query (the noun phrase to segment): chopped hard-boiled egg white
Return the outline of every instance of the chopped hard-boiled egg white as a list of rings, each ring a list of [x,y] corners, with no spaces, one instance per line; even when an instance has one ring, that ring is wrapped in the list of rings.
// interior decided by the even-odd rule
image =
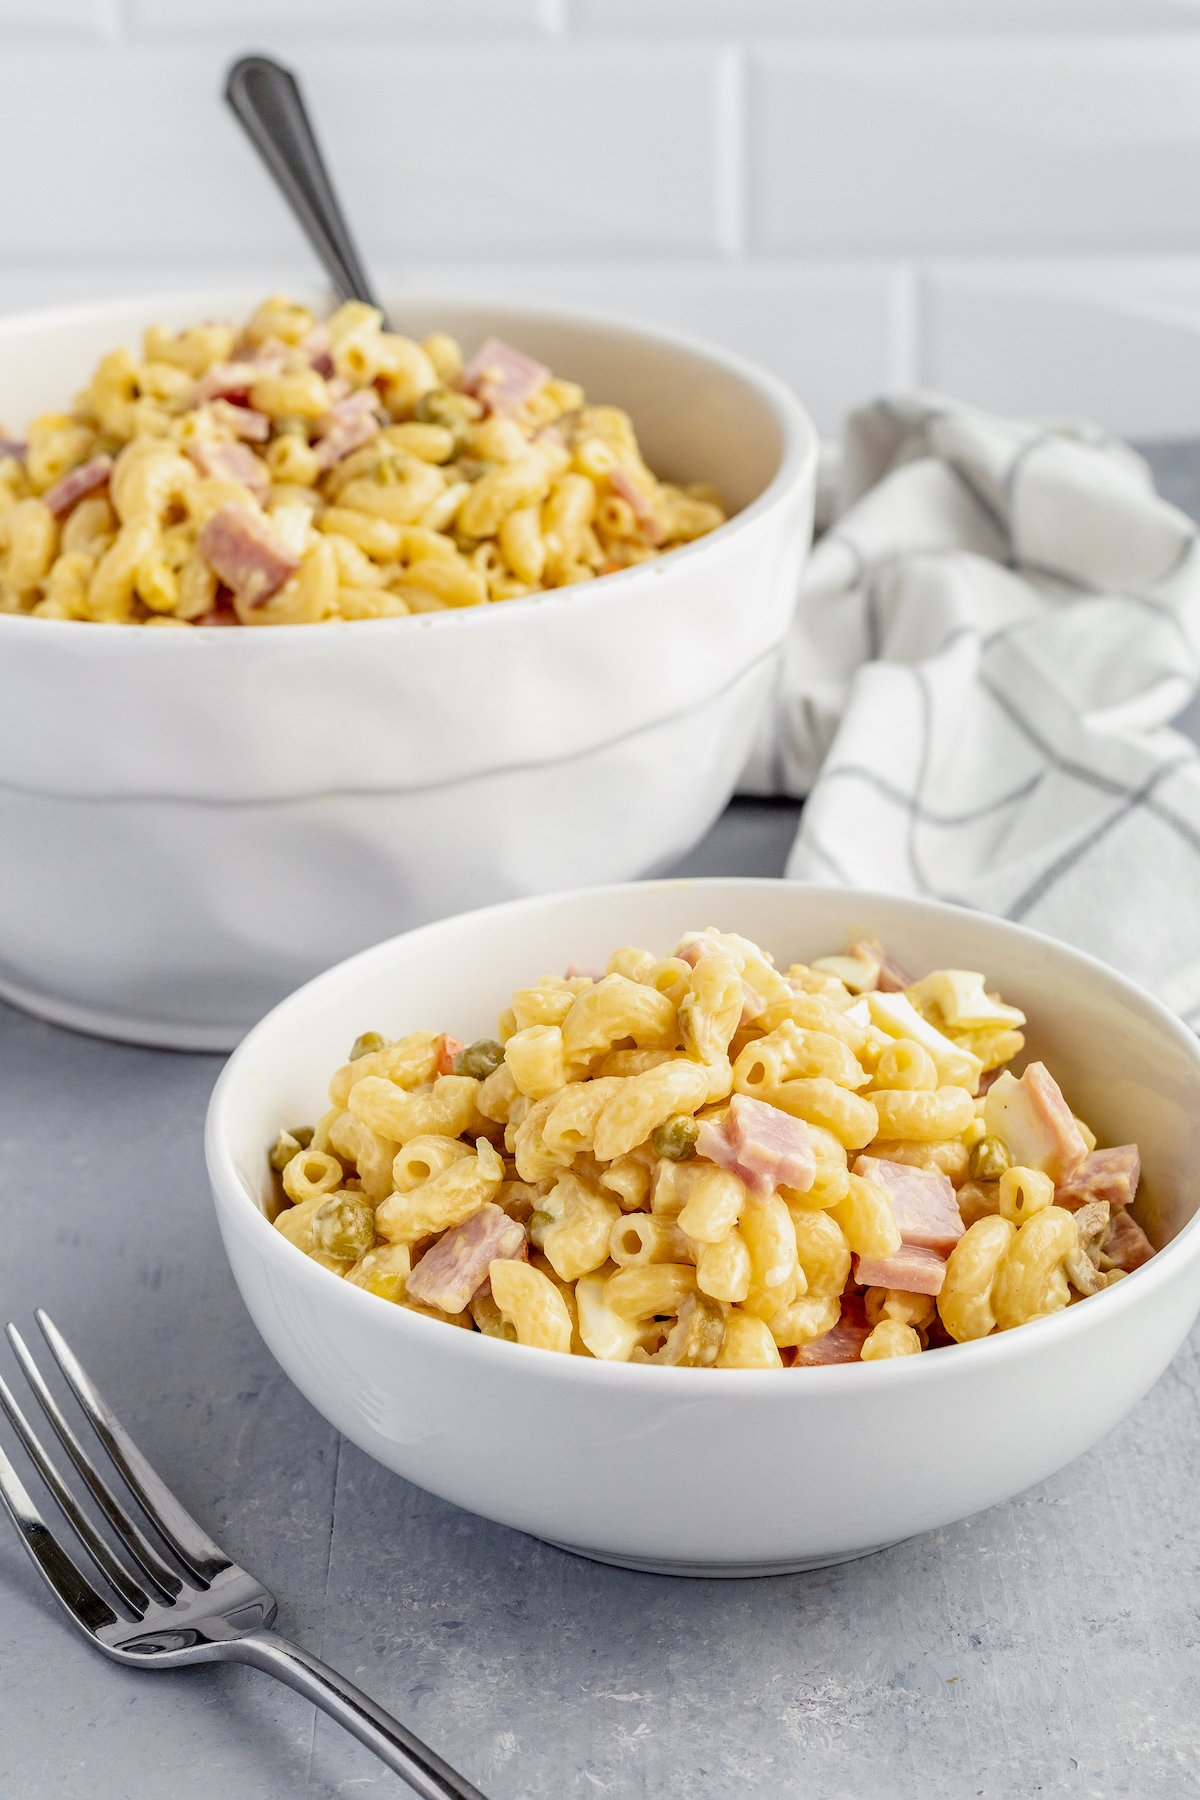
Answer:
[[[933,1006],[947,1025],[964,1030],[984,1029],[990,1026],[1019,1028],[1025,1024],[1025,1015],[1017,1008],[995,1000],[985,991],[985,975],[976,971],[949,969],[932,973],[914,984],[908,992],[919,1001]]]
[[[942,1081],[963,1087],[973,1093],[977,1090],[983,1067],[981,1059],[958,1046],[925,1019],[905,994],[873,992],[866,997],[873,1023],[891,1037],[913,1040],[922,1045],[932,1056]]]
[[[577,1279],[574,1290],[578,1313],[578,1329],[580,1338],[594,1357],[606,1360],[628,1361],[638,1341],[640,1329],[636,1323],[620,1316],[605,1300],[606,1278],[596,1273]]]

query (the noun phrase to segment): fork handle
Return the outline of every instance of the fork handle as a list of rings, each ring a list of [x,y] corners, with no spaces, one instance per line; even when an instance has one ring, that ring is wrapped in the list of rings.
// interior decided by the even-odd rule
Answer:
[[[229,1645],[230,1656],[267,1672],[316,1704],[367,1746],[390,1768],[401,1775],[422,1800],[487,1800],[480,1790],[464,1779],[423,1742],[352,1683],[309,1652],[272,1631],[265,1629],[250,1632]]]

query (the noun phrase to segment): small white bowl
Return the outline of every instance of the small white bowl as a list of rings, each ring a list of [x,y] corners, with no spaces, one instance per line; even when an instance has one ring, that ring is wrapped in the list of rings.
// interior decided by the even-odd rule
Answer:
[[[219,1078],[208,1115],[206,1151],[223,1239],[242,1297],[271,1351],[314,1406],[364,1451],[415,1483],[470,1510],[601,1560],[679,1575],[747,1575],[791,1571],[853,1557],[981,1510],[1043,1479],[1097,1442],[1151,1386],[1181,1343],[1200,1305],[1200,1042],[1160,1005],[1098,962],[1020,927],[941,905],[765,880],[706,880],[620,886],[507,904],[415,930],[345,962],[294,994],[251,1032]],[[977,967],[1030,1017],[1029,1052],[1048,1061],[1074,1104],[1108,1142],[1138,1141],[1146,1174],[1137,1212],[1160,1254],[1112,1289],[1054,1316],[992,1339],[889,1362],[775,1372],[720,1371],[614,1364],[552,1354],[472,1335],[392,1306],[330,1276],[276,1233],[265,1219],[266,1151],[280,1126],[317,1116],[328,1076],[360,1030],[446,1029],[464,1039],[489,1032],[513,988],[569,963],[598,964],[620,943],[665,948],[685,930],[712,924],[751,936],[786,962],[840,949],[850,929],[873,930],[914,973],[938,966]]]
[[[0,996],[62,1024],[181,1049],[228,1048],[267,1007],[322,967],[397,929],[488,901],[665,869],[707,829],[732,792],[770,692],[775,649],[787,629],[810,536],[818,441],[807,415],[783,385],[745,361],[678,336],[580,315],[397,296],[391,316],[416,335],[444,327],[470,347],[494,331],[630,413],[651,466],[682,481],[712,481],[736,516],[710,536],[644,565],[584,586],[498,605],[412,618],[270,629],[165,631],[0,615]],[[246,316],[257,297],[243,292],[96,305],[0,321],[0,401],[9,426],[66,402],[106,348],[138,341],[144,323]]]

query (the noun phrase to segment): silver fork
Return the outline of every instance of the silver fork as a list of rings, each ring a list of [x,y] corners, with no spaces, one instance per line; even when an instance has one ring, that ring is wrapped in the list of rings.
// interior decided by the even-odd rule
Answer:
[[[98,1531],[45,1450],[5,1381],[0,1377],[0,1404],[44,1483],[101,1578],[92,1584],[47,1526],[6,1455],[0,1448],[0,1496],[33,1562],[77,1627],[105,1654],[124,1665],[141,1669],[174,1668],[198,1663],[239,1661],[265,1671],[314,1702],[364,1743],[424,1800],[485,1800],[485,1796],[354,1685],[312,1655],[268,1628],[277,1611],[275,1597],[256,1579],[232,1561],[185,1510],[137,1448],[49,1317],[40,1308],[35,1315],[48,1347],[122,1481],[178,1567],[170,1564],[102,1476],[48,1387],[20,1333],[10,1322],[6,1332],[27,1382],[93,1500],[123,1549],[118,1555]]]

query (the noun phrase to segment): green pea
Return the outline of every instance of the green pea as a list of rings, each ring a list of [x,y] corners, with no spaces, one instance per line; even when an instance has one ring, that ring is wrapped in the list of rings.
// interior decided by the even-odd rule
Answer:
[[[367,1197],[359,1193],[342,1190],[334,1192],[316,1212],[312,1222],[313,1241],[318,1248],[341,1260],[356,1261],[375,1245],[374,1209]]]
[[[685,1114],[676,1114],[658,1126],[652,1134],[651,1143],[656,1156],[677,1162],[688,1160],[694,1157],[699,1128],[696,1120]]]
[[[678,1366],[712,1366],[716,1361],[724,1339],[726,1310],[723,1304],[700,1293],[688,1295],[681,1307],[677,1320],[655,1360]]]
[[[379,1032],[369,1031],[361,1034],[355,1041],[351,1049],[349,1060],[354,1061],[364,1056],[386,1048],[387,1040]]]
[[[1011,1155],[1002,1140],[994,1136],[986,1136],[972,1147],[969,1158],[969,1173],[975,1180],[996,1180],[1011,1166]]]
[[[431,389],[414,403],[412,414],[414,420],[420,423],[437,425],[447,430],[452,434],[455,452],[461,451],[466,441],[468,423],[460,397],[443,387]]]
[[[308,1147],[301,1143],[295,1131],[281,1131],[269,1154],[270,1167],[277,1173],[282,1173],[290,1160],[303,1148]]]
[[[494,1318],[488,1318],[486,1322],[480,1324],[478,1328],[481,1333],[504,1341],[517,1342],[515,1327],[508,1321],[501,1316]]]
[[[455,1056],[454,1071],[457,1075],[484,1079],[494,1073],[504,1061],[505,1053],[503,1045],[493,1039],[482,1039],[472,1042]]]
[[[539,1249],[543,1247],[545,1234],[555,1222],[553,1216],[547,1212],[536,1210],[530,1216],[526,1227],[529,1240]]]

